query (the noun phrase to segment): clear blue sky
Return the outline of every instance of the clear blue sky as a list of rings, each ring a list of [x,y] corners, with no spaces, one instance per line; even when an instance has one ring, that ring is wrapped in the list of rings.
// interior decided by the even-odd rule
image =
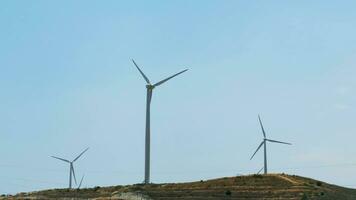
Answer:
[[[5,1],[0,4],[0,193],[12,193],[52,188],[67,187],[68,171],[67,165],[51,158],[50,154],[71,159],[87,147],[91,147],[89,151],[75,163],[77,176],[86,175],[83,185],[87,187],[137,183],[143,181],[144,157],[145,83],[129,59],[134,58],[151,80],[156,81],[188,67],[188,72],[155,89],[152,104],[152,181],[157,183],[164,182],[178,182],[254,173],[263,166],[262,151],[251,162],[249,158],[263,137],[256,116],[261,114],[268,136],[273,139],[291,142],[294,146],[268,145],[269,165],[270,171],[302,175],[345,186],[356,187],[356,148],[355,103],[356,78],[356,22],[355,1],[240,1],[98,1]]]

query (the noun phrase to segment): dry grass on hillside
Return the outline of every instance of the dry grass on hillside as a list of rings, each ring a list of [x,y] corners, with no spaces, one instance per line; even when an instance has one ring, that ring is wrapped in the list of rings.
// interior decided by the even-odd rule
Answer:
[[[297,200],[308,200],[312,199],[331,200],[356,200],[356,190],[339,187],[311,179],[298,176],[293,176],[281,174],[271,174],[269,175],[257,175],[230,177],[216,179],[212,180],[187,183],[154,184],[146,185],[137,184],[128,186],[98,187],[87,189],[74,190],[62,189],[58,189],[19,194],[5,199],[97,199],[117,199],[120,194],[132,193],[146,196],[154,200],[220,200],[224,199],[235,200],[253,199],[256,200],[261,199],[270,200],[274,199]]]

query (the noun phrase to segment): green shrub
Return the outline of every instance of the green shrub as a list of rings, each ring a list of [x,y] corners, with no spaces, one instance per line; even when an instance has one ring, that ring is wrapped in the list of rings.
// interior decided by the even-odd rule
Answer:
[[[259,174],[254,174],[253,177],[256,178],[263,178],[263,176]]]
[[[230,190],[227,190],[225,193],[226,196],[231,196],[231,194],[232,194]]]
[[[302,200],[308,200],[309,199],[305,193],[304,193],[301,199]]]

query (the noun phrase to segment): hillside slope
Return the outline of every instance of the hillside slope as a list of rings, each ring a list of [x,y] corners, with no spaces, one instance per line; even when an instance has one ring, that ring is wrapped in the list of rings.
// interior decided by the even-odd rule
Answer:
[[[49,190],[29,193],[24,193],[18,194],[12,197],[4,197],[0,199],[93,199],[139,200],[226,200],[246,200],[244,199],[255,200],[261,199],[270,200],[274,199],[297,200],[320,200],[356,200],[356,190],[340,187],[311,179],[298,176],[293,176],[281,174],[270,174],[268,175],[257,175],[230,177],[216,179],[212,180],[187,183],[169,184],[134,185],[128,186],[99,187],[87,189],[74,190],[60,189]]]

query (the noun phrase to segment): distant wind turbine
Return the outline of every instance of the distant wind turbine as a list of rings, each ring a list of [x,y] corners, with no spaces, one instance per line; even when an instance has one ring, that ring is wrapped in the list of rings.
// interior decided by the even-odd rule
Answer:
[[[279,143],[284,144],[291,145],[291,143],[283,142],[275,140],[273,140],[266,138],[266,134],[261,120],[260,116],[258,116],[259,122],[262,130],[263,136],[263,140],[260,145],[259,145],[257,149],[251,157],[250,160],[252,160],[252,159],[258,151],[262,146],[263,144],[264,148],[264,174],[267,174],[267,142]]]
[[[145,80],[147,84],[146,87],[147,91],[146,106],[146,118],[145,139],[145,172],[144,183],[149,185],[150,181],[150,108],[153,90],[154,88],[179,75],[187,71],[189,69],[186,69],[169,77],[158,82],[154,84],[151,84],[149,79],[148,78],[138,66],[134,60],[132,58],[132,61],[136,67],[137,69]]]
[[[77,185],[76,175],[75,177],[75,172],[74,168],[73,163],[81,157],[89,148],[86,149],[75,158],[74,160],[70,161],[69,160],[54,156],[50,156],[53,158],[69,163],[70,167],[69,180],[69,189],[72,189],[72,175],[74,178],[74,180]]]

